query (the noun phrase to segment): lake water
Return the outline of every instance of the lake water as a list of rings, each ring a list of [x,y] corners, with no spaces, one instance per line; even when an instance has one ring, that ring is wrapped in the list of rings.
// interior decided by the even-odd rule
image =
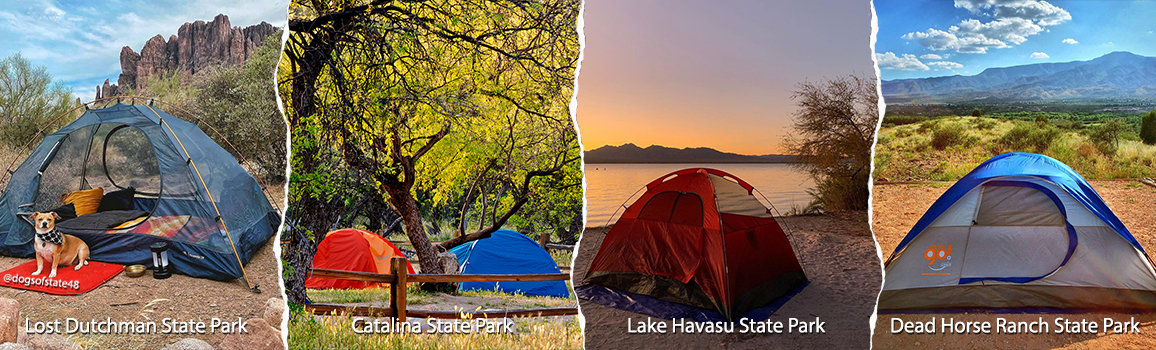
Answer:
[[[605,226],[608,221],[632,194],[659,177],[680,169],[702,167],[723,170],[749,183],[765,196],[783,214],[789,212],[792,207],[803,208],[810,204],[811,198],[806,191],[815,185],[809,175],[787,164],[585,164],[587,219],[587,227]]]

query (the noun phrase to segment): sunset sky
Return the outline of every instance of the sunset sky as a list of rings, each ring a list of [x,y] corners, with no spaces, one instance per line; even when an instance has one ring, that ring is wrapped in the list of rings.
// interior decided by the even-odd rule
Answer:
[[[671,147],[708,147],[741,154],[782,153],[780,144],[796,108],[790,97],[797,83],[850,74],[875,77],[870,45],[871,19],[870,1],[809,1],[787,2],[745,1],[714,1],[588,0],[584,7],[585,49],[579,79],[577,119],[584,147],[588,150],[607,145],[631,143],[644,147],[655,144]]]

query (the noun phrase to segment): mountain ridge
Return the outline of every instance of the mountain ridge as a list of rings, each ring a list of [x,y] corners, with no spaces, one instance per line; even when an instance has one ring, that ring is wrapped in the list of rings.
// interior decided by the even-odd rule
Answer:
[[[1051,62],[1014,66],[988,68],[978,74],[969,76],[958,75],[937,77],[887,80],[882,81],[882,93],[889,103],[904,102],[995,102],[1030,101],[1070,101],[1116,99],[1156,99],[1156,57],[1143,56],[1124,51],[1116,51],[1087,61]]]
[[[584,152],[584,162],[591,164],[632,163],[791,163],[795,162],[795,156],[775,154],[761,155],[745,155],[719,151],[709,147],[676,148],[654,145],[643,148],[631,143],[627,143],[620,146],[608,145]]]

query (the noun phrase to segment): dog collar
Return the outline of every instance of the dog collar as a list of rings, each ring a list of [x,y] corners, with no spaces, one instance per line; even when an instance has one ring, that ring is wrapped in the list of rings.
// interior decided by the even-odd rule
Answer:
[[[56,229],[50,231],[45,233],[37,233],[35,236],[43,241],[48,242],[59,245],[62,244],[63,235]]]

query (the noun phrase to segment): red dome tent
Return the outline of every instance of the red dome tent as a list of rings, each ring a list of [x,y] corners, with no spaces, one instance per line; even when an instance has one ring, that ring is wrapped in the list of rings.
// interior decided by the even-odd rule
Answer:
[[[319,268],[350,271],[378,273],[389,273],[390,259],[395,256],[404,257],[400,249],[381,237],[371,232],[357,229],[341,229],[327,234],[320,244],[312,262],[312,268]],[[310,277],[306,280],[305,287],[312,289],[361,289],[387,286],[389,284]],[[413,274],[414,270],[407,260],[408,273]]]
[[[756,199],[751,185],[726,172],[714,169],[694,168],[674,172],[647,184],[645,193],[627,208],[604,239],[584,280],[588,283],[717,312],[727,319],[732,320],[793,294],[806,283],[807,279],[787,237],[768,208]]]

